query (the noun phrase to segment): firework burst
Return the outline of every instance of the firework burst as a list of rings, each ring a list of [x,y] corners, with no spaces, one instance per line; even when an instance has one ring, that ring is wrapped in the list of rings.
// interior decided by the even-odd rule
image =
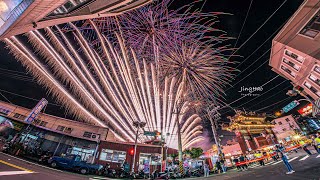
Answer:
[[[159,88],[157,81],[158,75],[153,64],[149,64],[145,61],[138,59],[134,50],[126,47],[124,41],[119,35],[115,34],[116,40],[112,41],[98,31],[96,24],[90,20],[91,28],[95,30],[101,46],[97,50],[86,38],[81,32],[78,27],[71,23],[69,25],[74,31],[65,32],[58,26],[45,28],[45,31],[41,30],[37,30],[27,33],[28,39],[32,46],[28,46],[23,43],[15,36],[5,40],[12,53],[21,61],[36,78],[40,84],[44,85],[53,95],[73,113],[80,118],[97,125],[110,128],[119,140],[128,141],[134,141],[136,128],[131,125],[135,121],[147,122],[146,130],[173,134],[177,134],[177,127],[175,122],[180,122],[180,124],[190,124],[196,128],[200,124],[190,123],[196,119],[198,123],[199,117],[191,112],[187,101],[181,106],[183,114],[175,112],[178,100],[182,93],[181,88],[181,83],[177,83],[177,79],[174,77],[165,78],[163,87]],[[168,138],[167,142],[172,148],[177,145],[176,140]],[[189,138],[195,134],[184,133],[188,128],[184,128],[182,132],[185,138]],[[201,136],[198,130],[196,136]],[[142,138],[141,142],[148,139]],[[113,44],[117,44],[116,48]]]

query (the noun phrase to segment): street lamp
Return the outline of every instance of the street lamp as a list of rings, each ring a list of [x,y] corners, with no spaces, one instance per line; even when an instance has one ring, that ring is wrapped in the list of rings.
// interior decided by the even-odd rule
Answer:
[[[288,90],[288,92],[286,94],[292,97],[297,96],[298,94],[304,97],[306,99],[301,99],[297,101],[300,101],[305,100],[310,102],[312,105],[313,106],[319,110],[320,108],[315,102],[314,104],[314,101],[309,98],[304,92],[302,88],[302,90],[299,90],[299,86],[297,90],[297,88],[293,88],[293,90]]]
[[[136,133],[135,143],[134,150],[134,154],[132,166],[132,174],[134,173],[135,161],[136,157],[137,143],[138,138],[139,134],[139,128],[144,128],[146,124],[146,122],[134,121],[133,124],[134,128],[135,126],[137,130]]]

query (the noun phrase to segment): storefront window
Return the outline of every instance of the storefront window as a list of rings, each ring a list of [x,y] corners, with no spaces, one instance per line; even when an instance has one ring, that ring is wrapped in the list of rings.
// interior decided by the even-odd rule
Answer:
[[[100,152],[100,157],[99,159],[103,161],[113,162],[118,163],[123,163],[125,161],[126,157],[126,152],[122,151],[118,151],[106,149],[102,149],[101,154]]]

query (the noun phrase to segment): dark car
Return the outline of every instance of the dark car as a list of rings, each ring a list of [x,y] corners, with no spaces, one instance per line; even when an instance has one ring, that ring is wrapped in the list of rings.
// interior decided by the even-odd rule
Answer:
[[[56,168],[58,167],[69,170],[73,170],[82,174],[95,173],[100,171],[103,167],[104,166],[96,164],[92,164],[86,163],[87,162],[81,160],[81,156],[77,155],[68,155],[64,157],[61,157],[55,156],[49,159],[48,162],[51,167]]]

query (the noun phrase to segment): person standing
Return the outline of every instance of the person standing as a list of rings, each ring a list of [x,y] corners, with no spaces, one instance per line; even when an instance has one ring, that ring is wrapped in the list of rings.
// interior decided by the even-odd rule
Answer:
[[[239,162],[238,157],[234,157],[233,161],[235,165],[236,166],[238,171],[242,170],[241,169],[240,165],[239,167]]]
[[[277,152],[281,158],[286,167],[288,171],[286,174],[291,174],[295,172],[293,169],[293,168],[289,162],[288,163],[288,158],[284,153],[280,147],[278,147]]]
[[[247,166],[246,161],[245,163],[246,160],[244,155],[242,153],[239,158],[240,164],[241,162],[241,167],[243,170],[247,170],[248,167]]]
[[[219,175],[222,170],[222,168],[219,160],[217,160],[216,163],[216,168],[218,172]]]
[[[318,132],[317,136],[314,140],[315,147],[316,147],[318,151],[317,151],[320,155],[320,133]]]
[[[225,159],[223,157],[220,161],[221,166],[224,174],[225,172],[226,174],[226,168],[224,162],[225,164]]]
[[[303,150],[309,155],[312,155],[310,151],[308,150],[307,145],[308,144],[304,144],[303,146]]]
[[[207,163],[205,163],[203,167],[204,167],[204,177],[209,177],[209,167]]]

